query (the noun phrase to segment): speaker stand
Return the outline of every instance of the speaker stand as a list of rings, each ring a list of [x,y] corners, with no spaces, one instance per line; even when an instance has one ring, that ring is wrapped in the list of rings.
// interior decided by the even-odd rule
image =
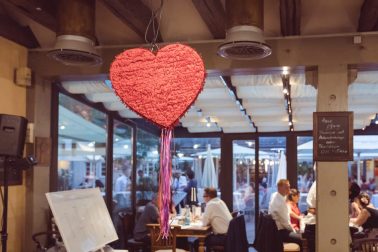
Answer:
[[[7,250],[7,235],[8,237],[7,230],[7,221],[8,201],[8,156],[4,156],[3,178],[4,195],[3,208],[2,222],[3,224],[1,232],[2,252],[6,252]]]

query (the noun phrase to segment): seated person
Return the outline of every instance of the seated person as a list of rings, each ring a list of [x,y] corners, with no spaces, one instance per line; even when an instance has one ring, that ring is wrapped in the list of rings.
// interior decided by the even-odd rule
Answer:
[[[276,223],[279,235],[280,235],[283,242],[291,242],[296,243],[301,246],[301,235],[295,231],[290,222],[290,217],[289,210],[286,203],[286,197],[290,191],[290,185],[289,181],[285,179],[280,179],[277,184],[277,188],[278,192],[273,193],[271,199],[269,206],[269,212],[272,216]]]
[[[378,228],[378,210],[373,207],[370,203],[370,199],[369,195],[365,193],[361,193],[358,198],[358,201],[362,209],[360,213],[357,217],[358,218],[351,218],[350,222],[358,226],[362,226],[365,230],[366,229]]]
[[[209,247],[216,245],[224,246],[226,241],[226,236],[229,224],[232,218],[232,217],[226,205],[222,200],[217,197],[217,190],[214,188],[205,188],[203,197],[206,204],[205,210],[202,218],[203,226],[211,225],[213,233],[206,237],[205,244],[207,248],[206,251],[210,251]]]
[[[350,217],[352,218],[356,218],[359,214],[361,212],[361,208],[359,203],[359,199],[358,198],[361,190],[357,183],[353,182],[349,184],[349,191],[350,209]]]
[[[154,223],[158,223],[159,217],[159,213],[157,205],[157,198],[154,194],[152,201],[148,203],[145,207],[143,212],[139,218],[134,228],[134,239],[137,241],[141,241],[145,243],[149,244],[150,242],[149,230],[146,224]]]
[[[289,208],[290,220],[292,226],[295,230],[297,233],[300,229],[300,221],[302,218],[300,210],[298,207],[298,203],[300,196],[299,192],[295,189],[291,189],[289,194],[287,197],[287,204]]]

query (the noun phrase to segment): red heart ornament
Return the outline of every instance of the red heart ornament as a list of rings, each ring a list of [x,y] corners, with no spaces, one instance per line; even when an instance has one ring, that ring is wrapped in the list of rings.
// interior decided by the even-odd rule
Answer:
[[[204,64],[201,58],[195,50],[188,46],[180,44],[170,44],[160,49],[155,56],[151,51],[145,49],[139,48],[127,50],[117,56],[111,65],[110,70],[110,77],[114,91],[126,106],[144,118],[154,123],[163,128],[169,128],[174,126],[194,102],[203,88],[205,77],[205,69]]]

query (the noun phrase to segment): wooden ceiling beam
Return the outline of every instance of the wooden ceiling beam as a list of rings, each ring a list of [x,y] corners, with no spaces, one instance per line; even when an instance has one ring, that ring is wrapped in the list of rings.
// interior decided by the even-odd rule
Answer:
[[[301,0],[280,0],[280,14],[281,32],[282,36],[291,36],[300,35],[301,10]]]
[[[378,1],[376,0],[365,0],[361,8],[359,21],[358,28],[358,32],[378,31]]]
[[[226,19],[226,14],[221,2],[222,1],[216,0],[191,0],[202,18],[215,39],[225,39]]]
[[[22,26],[8,16],[6,12],[3,8],[4,7],[0,6],[0,36],[2,36],[7,39],[19,44],[28,48],[35,48],[40,47],[40,46],[36,38],[30,28],[26,26]]]
[[[124,23],[140,36],[145,39],[145,33],[149,22],[151,18],[151,10],[140,0],[129,0],[125,1],[113,0],[102,0],[102,1],[108,9]],[[153,37],[153,31],[151,26],[147,35],[148,41],[152,41]],[[157,42],[162,42],[163,40],[161,36],[160,31],[157,38]],[[155,20],[155,24],[157,24],[157,20]]]
[[[0,2],[5,4],[8,7],[14,8],[19,12],[35,21],[36,22],[42,25],[55,32],[57,28],[56,14],[57,12],[56,8],[57,4],[57,0],[0,0]]]

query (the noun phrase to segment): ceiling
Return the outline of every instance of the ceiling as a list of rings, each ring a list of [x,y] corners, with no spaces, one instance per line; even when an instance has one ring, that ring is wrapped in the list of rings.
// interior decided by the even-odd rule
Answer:
[[[221,131],[229,133],[238,132],[255,132],[257,127],[260,132],[289,131],[287,106],[283,93],[282,77],[280,73],[266,73],[257,75],[208,76],[203,91],[194,105],[180,121],[182,126],[187,128],[191,132],[208,132]],[[311,36],[378,31],[378,1],[358,0],[316,0],[292,1],[264,0],[264,32],[266,37],[299,36],[313,37]],[[192,42],[225,38],[225,18],[224,1],[200,0],[164,0],[160,23],[160,42]],[[30,48],[48,49],[54,46],[57,26],[57,0],[0,0],[0,35]],[[95,31],[98,46],[105,47],[139,44],[145,43],[144,34],[150,18],[151,10],[156,10],[160,6],[161,0],[129,0],[125,1],[95,0]],[[358,129],[367,125],[378,110],[378,72],[360,72],[356,80],[349,87],[349,109],[355,111],[354,128]],[[307,77],[306,73],[303,69],[290,75],[292,111],[294,130],[312,130],[312,114],[316,109],[316,99],[317,91]],[[124,118],[138,118],[136,114],[126,108],[118,99],[112,91],[110,82],[102,80],[66,81],[61,84],[68,92],[85,95],[90,101],[103,103],[107,109],[118,112]],[[296,31],[285,29],[291,25],[301,27]],[[280,1],[287,5],[280,5]]]

